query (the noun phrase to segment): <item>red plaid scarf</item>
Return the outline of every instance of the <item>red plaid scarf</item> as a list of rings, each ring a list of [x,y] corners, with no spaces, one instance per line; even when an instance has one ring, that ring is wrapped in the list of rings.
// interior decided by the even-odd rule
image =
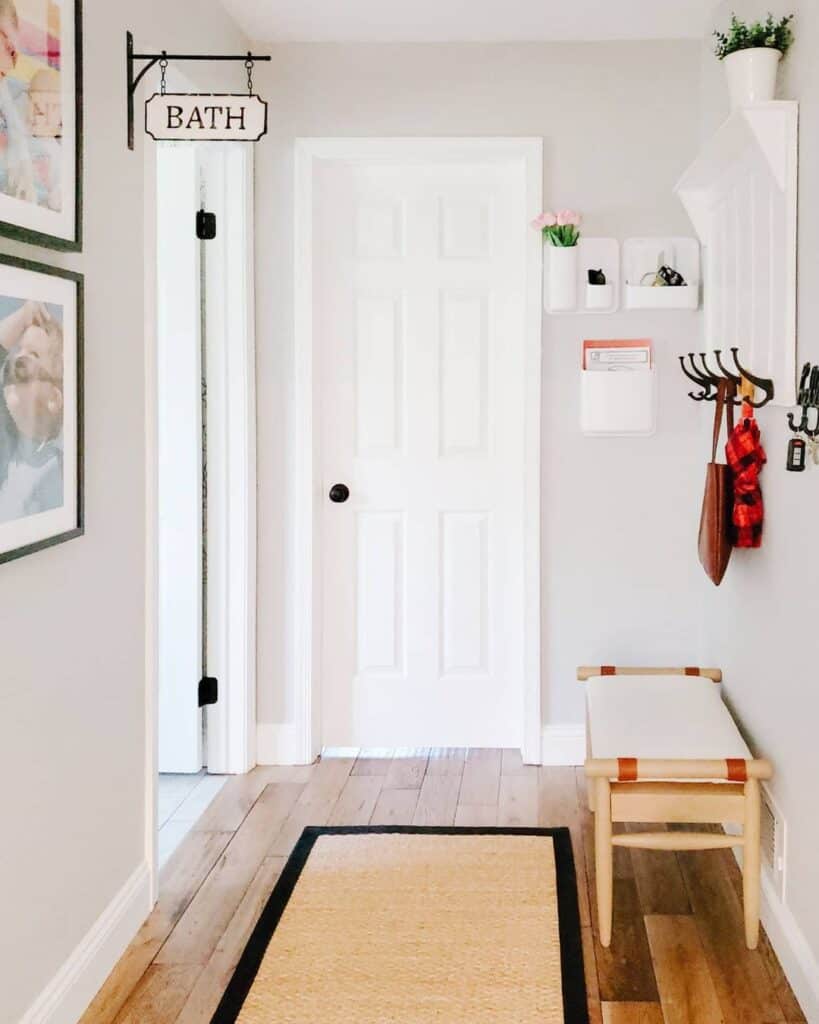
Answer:
[[[763,500],[759,482],[759,474],[766,461],[766,454],[760,442],[760,432],[751,407],[747,402],[743,402],[741,419],[729,436],[726,446],[726,457],[733,474],[734,502],[732,520],[734,546],[740,548],[757,548],[761,547],[764,512]]]

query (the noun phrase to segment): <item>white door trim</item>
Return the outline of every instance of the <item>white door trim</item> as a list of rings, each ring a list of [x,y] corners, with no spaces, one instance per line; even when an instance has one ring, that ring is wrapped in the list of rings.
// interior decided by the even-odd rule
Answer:
[[[538,138],[299,138],[295,144],[295,194],[294,229],[295,427],[294,540],[295,578],[293,620],[294,739],[290,759],[298,763],[311,763],[320,752],[320,649],[321,627],[318,598],[321,575],[320,513],[323,500],[318,472],[320,436],[314,425],[315,380],[314,376],[313,301],[313,180],[316,165],[321,161],[424,160],[435,159],[505,161],[519,159],[526,168],[526,209],[534,217],[542,208],[542,140]],[[541,400],[541,317],[542,241],[533,230],[527,243],[525,521],[525,657],[523,753],[526,763],[541,763],[541,616],[540,612]]]
[[[222,376],[221,408],[231,405],[223,420],[222,429],[225,480],[230,480],[231,498],[217,513],[211,527],[219,530],[227,549],[223,553],[229,570],[215,628],[219,636],[233,636],[225,661],[220,654],[221,709],[212,727],[219,772],[238,773],[249,771],[256,763],[256,482],[254,245],[253,150],[233,143],[234,150],[246,149],[243,165],[237,169],[235,152],[223,211],[245,216],[246,231],[226,233],[227,220],[222,216],[219,224],[226,250],[221,260],[232,261],[233,283],[223,294],[227,309],[231,347],[230,376]],[[145,146],[145,213],[146,535],[146,670],[145,851],[150,873],[151,905],[158,897],[157,808],[158,751],[158,520],[157,347],[156,223],[156,147]]]
[[[219,146],[206,144],[208,208],[217,216],[217,238],[208,244],[206,265],[208,306],[208,574],[208,672],[219,680],[219,701],[207,710],[207,770],[216,774],[242,774],[256,765],[256,514],[254,244],[253,146],[230,143]]]

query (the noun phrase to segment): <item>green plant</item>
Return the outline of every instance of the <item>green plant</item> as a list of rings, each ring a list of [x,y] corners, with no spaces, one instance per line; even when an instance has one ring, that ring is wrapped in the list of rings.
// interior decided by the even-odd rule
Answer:
[[[713,33],[716,39],[715,54],[721,60],[735,52],[752,48],[772,48],[781,51],[784,57],[794,40],[791,24],[794,18],[793,14],[785,16],[777,21],[770,12],[764,22],[758,21],[747,24],[732,13],[730,27],[727,33],[717,30]]]

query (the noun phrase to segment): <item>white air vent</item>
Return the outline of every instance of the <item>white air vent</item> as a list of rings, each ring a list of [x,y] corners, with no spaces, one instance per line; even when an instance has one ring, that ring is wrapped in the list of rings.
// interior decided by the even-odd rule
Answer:
[[[762,866],[781,901],[784,900],[785,849],[785,825],[784,820],[767,787],[763,786],[761,808],[761,852]]]

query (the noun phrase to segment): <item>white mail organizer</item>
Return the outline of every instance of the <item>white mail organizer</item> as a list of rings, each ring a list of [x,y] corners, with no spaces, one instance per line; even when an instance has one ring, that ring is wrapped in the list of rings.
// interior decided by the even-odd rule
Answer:
[[[631,340],[608,340],[585,341],[583,347],[580,406],[581,429],[584,434],[596,436],[650,436],[656,430],[656,372],[654,367],[651,342],[647,339]]]

